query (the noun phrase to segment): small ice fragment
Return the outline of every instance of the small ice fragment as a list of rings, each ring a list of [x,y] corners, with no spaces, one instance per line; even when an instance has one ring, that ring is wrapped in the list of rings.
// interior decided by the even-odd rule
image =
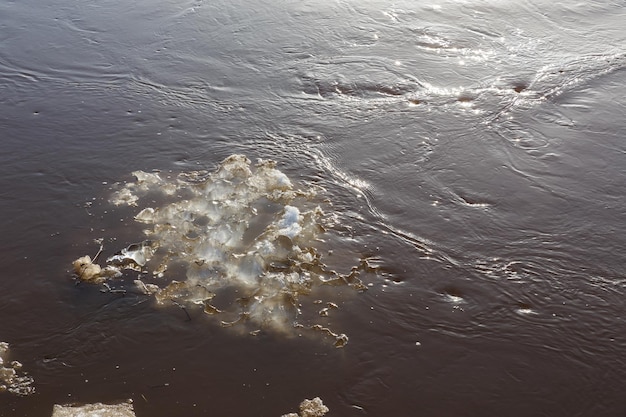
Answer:
[[[151,184],[159,184],[163,183],[163,181],[158,174],[159,173],[149,173],[142,171],[135,171],[131,173],[136,177],[138,183]]]
[[[147,295],[156,294],[160,289],[157,285],[153,284],[145,284],[143,281],[139,280],[134,280],[133,283],[134,283],[136,288],[143,294]]]
[[[122,205],[135,206],[137,205],[138,197],[134,194],[132,192],[129,188],[123,188],[116,193],[115,192],[110,201],[115,205],[118,206]]]
[[[139,270],[151,259],[158,247],[158,243],[150,241],[144,241],[137,244],[133,244],[121,250],[121,251],[107,259],[107,263],[113,263],[127,269]]]
[[[348,336],[344,334],[340,334],[336,336],[335,347],[340,348],[345,346],[348,342]]]
[[[152,207],[147,207],[139,212],[135,217],[135,220],[145,223],[153,223],[155,219],[155,211]]]

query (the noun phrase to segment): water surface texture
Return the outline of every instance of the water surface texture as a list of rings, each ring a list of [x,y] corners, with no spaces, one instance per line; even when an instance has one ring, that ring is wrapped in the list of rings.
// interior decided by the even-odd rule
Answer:
[[[20,363],[19,375],[33,381],[23,395],[0,391],[0,416],[50,416],[53,404],[133,401],[137,416],[278,416],[296,408],[304,398],[321,397],[333,416],[626,416],[626,254],[626,10],[622,1],[338,1],[136,1],[0,0],[0,267],[0,340],[9,346],[3,358]],[[77,280],[71,262],[87,254],[103,267],[153,243],[156,257],[101,283]],[[276,184],[260,194],[248,179],[214,180],[228,159],[249,160],[251,172],[269,166]],[[185,282],[206,295],[172,293],[160,298],[148,293],[173,281]],[[207,190],[219,182],[230,192],[218,195]],[[160,179],[141,189],[141,178]],[[274,196],[273,191],[301,193]]]

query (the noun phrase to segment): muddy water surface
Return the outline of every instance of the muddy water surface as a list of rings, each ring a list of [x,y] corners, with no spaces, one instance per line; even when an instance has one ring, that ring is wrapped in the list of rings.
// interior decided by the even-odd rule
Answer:
[[[567,4],[542,1],[384,2],[119,2],[27,2],[0,1],[0,213],[3,219],[0,237],[0,341],[9,343],[8,360],[18,360],[34,382],[32,395],[0,394],[1,416],[49,416],[54,403],[112,402],[132,398],[138,417],[182,415],[276,416],[295,410],[302,399],[321,396],[333,416],[485,416],[624,416],[626,370],[625,233],[626,137],[626,35],[621,2]],[[167,189],[179,178],[208,179],[231,154],[273,161],[295,191],[315,189],[315,197],[276,202],[262,198],[228,219],[242,225],[244,246],[215,258],[205,253],[175,258],[163,278],[128,269],[105,285],[77,281],[72,275],[72,261],[83,255],[95,256],[102,241],[101,265],[118,251],[147,238],[145,230],[162,224],[134,220],[143,207],[161,208],[197,198],[181,188],[171,195],[152,189],[137,206],[115,205],[111,196],[136,179],[132,172],[158,173]],[[215,262],[201,277],[224,277],[230,255],[257,259],[266,226],[276,224],[275,250],[293,249],[304,220],[294,215],[318,208],[324,213],[313,222],[321,227],[297,244],[319,258],[319,264],[282,253],[235,270],[263,288],[266,277],[287,272],[311,278],[312,292],[300,291],[285,304],[265,304],[264,317],[287,325],[290,331],[278,331],[264,320],[231,327],[189,300],[161,303],[132,286],[136,278],[165,287],[170,280],[185,281],[194,261]],[[240,302],[242,288],[224,285],[213,308],[249,313],[257,287]],[[180,236],[202,240],[215,256],[224,236],[201,231],[210,221],[181,210],[198,229]],[[316,323],[350,339],[339,349],[329,332],[310,330]],[[341,286],[322,282],[329,277],[344,277]],[[206,198],[222,209],[226,203],[213,195]]]

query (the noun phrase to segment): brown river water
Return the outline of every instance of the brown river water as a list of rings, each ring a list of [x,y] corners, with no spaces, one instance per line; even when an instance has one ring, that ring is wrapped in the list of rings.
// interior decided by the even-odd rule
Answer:
[[[475,1],[342,1],[143,1],[0,1],[0,342],[9,343],[5,365],[16,359],[26,388],[0,392],[0,416],[50,417],[54,404],[133,401],[137,416],[278,416],[294,410],[304,398],[322,397],[331,417],[438,416],[626,416],[626,2]],[[78,257],[97,255],[98,265],[117,267],[117,274],[96,282],[80,281],[71,265]],[[132,243],[149,249],[151,259],[126,266]]]

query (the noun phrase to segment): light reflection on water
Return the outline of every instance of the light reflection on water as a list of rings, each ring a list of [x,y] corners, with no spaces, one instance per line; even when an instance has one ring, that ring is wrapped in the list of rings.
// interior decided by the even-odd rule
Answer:
[[[3,2],[0,8],[4,21],[0,59],[2,126],[2,237],[0,295],[0,341],[10,342],[12,354],[34,378],[36,393],[21,399],[0,392],[0,415],[49,416],[52,403],[112,401],[133,397],[138,416],[223,414],[276,416],[295,408],[302,399],[319,395],[336,415],[450,414],[563,415],[622,415],[624,411],[621,384],[626,375],[623,289],[624,126],[625,44],[620,5],[578,3],[437,1],[429,4],[364,2],[257,4],[191,2],[87,3],[78,7],[59,0],[49,4]],[[330,268],[347,271],[364,258],[385,273],[366,277],[364,294],[332,287],[332,299],[342,307],[327,317],[335,328],[350,329],[350,344],[340,351],[306,339],[267,334],[257,338],[238,337],[191,310],[189,319],[176,305],[165,315],[141,294],[101,293],[97,287],[73,284],[69,268],[73,259],[98,247],[92,240],[108,235],[110,247],[123,248],[142,235],[132,209],[115,208],[107,202],[112,184],[130,180],[131,171],[187,172],[212,169],[231,154],[277,160],[281,171],[297,184],[314,184],[324,188],[335,226],[315,244]]]

